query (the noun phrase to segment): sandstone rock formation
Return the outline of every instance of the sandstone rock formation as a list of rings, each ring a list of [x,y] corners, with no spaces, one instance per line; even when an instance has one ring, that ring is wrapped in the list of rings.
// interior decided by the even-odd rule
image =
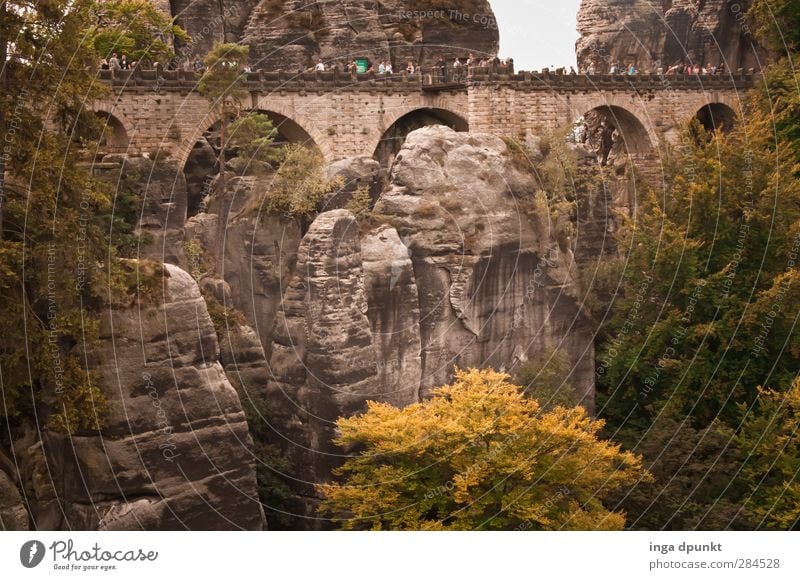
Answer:
[[[485,0],[449,0],[434,4],[412,0],[385,0],[378,2],[361,0],[306,2],[299,0],[248,0],[242,2],[207,0],[171,0],[172,13],[193,38],[193,44],[178,52],[183,55],[204,54],[217,41],[243,41],[251,45],[251,58],[255,67],[270,70],[296,70],[310,66],[318,59],[344,64],[356,58],[367,58],[373,61],[392,60],[397,68],[403,66],[407,60],[430,65],[441,56],[451,59],[471,52],[494,56],[498,48],[498,29],[489,3]]]
[[[380,164],[370,157],[357,157],[353,158],[347,158],[333,162],[327,169],[327,178],[332,181],[338,178],[343,185],[320,202],[320,210],[324,212],[332,210],[345,208],[356,190],[363,187],[374,199],[379,195],[382,184],[383,173]]]
[[[593,352],[591,327],[578,302],[572,249],[561,245],[545,219],[532,219],[526,212],[537,186],[531,174],[518,169],[505,143],[494,136],[461,133],[439,125],[412,132],[392,168],[391,185],[379,199],[372,222],[358,224],[350,212],[340,209],[320,214],[302,240],[277,313],[269,359],[271,379],[266,391],[277,409],[271,419],[277,429],[277,439],[295,469],[291,485],[305,525],[313,527],[314,483],[326,481],[343,453],[331,445],[336,418],[361,411],[369,399],[405,407],[429,395],[432,389],[451,380],[456,367],[489,366],[510,371],[533,355],[558,349],[568,354],[573,368],[570,380],[584,406],[593,409]]]
[[[178,265],[185,263],[183,248],[184,233],[183,229],[187,218],[187,208],[189,200],[186,180],[183,170],[175,161],[167,159],[152,160],[144,157],[131,157],[123,155],[107,155],[103,161],[119,163],[119,172],[111,178],[114,185],[122,192],[129,190],[135,193],[138,198],[136,213],[138,220],[135,232],[140,238],[141,242],[136,253],[137,257]]]
[[[251,440],[239,398],[223,371],[216,334],[197,285],[185,271],[167,265],[162,293],[153,302],[106,310],[102,319],[100,343],[91,350],[89,364],[99,371],[111,409],[101,433],[81,432],[68,438],[45,430],[41,440],[17,442],[18,455],[26,458],[24,481],[35,526],[40,529],[176,530],[263,529],[264,515],[258,498]]]
[[[740,68],[760,67],[767,53],[757,43],[743,19],[752,1],[711,0],[698,3],[692,0],[673,0],[658,2],[647,0],[582,0],[578,16],[578,31],[580,35],[576,48],[579,65],[586,68],[593,60],[599,72],[606,72],[614,62],[624,65],[633,61],[641,71],[656,71],[660,65],[665,69],[676,63],[687,62],[703,66],[707,64],[718,65],[724,62],[728,71]]]
[[[24,501],[12,477],[2,469],[0,469],[0,531],[21,531],[29,529],[28,516]]]
[[[529,216],[526,210],[537,187],[532,174],[518,170],[504,141],[492,136],[456,132],[446,127],[430,127],[411,132],[392,169],[391,188],[384,193],[375,210],[389,217],[409,249],[419,294],[420,326],[423,366],[421,392],[423,397],[452,377],[453,367],[491,367],[510,371],[536,353],[555,348],[569,353],[573,366],[572,383],[578,387],[578,396],[589,409],[593,408],[593,362],[592,331],[575,298],[579,294],[571,248],[562,246],[544,216]]]
[[[357,223],[347,210],[336,210],[319,215],[300,244],[296,266],[286,288],[276,322],[270,362],[274,385],[271,390],[280,392],[284,418],[283,438],[288,455],[297,469],[296,476],[307,485],[299,486],[299,494],[313,498],[313,483],[327,480],[339,454],[332,446],[336,418],[359,411],[366,400],[380,400],[382,396],[375,365],[381,360],[375,348],[369,320]]]

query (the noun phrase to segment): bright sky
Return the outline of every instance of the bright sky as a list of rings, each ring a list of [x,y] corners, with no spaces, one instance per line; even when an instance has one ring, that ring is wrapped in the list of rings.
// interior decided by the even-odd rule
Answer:
[[[576,17],[580,0],[490,0],[498,22],[500,37],[500,57],[513,57],[516,70],[535,70],[554,65],[554,67],[576,65],[574,46],[578,36],[576,29]]]

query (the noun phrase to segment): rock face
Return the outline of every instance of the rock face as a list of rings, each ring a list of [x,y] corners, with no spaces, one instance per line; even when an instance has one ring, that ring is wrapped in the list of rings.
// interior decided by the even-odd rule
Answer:
[[[376,365],[380,358],[374,344],[369,319],[357,223],[347,210],[336,210],[319,215],[300,245],[296,267],[286,289],[276,321],[270,364],[273,375],[271,391],[281,393],[285,447],[301,484],[296,487],[299,494],[313,500],[313,484],[327,480],[340,455],[332,446],[336,418],[359,411],[366,400],[382,400],[382,393],[377,378]]]
[[[339,179],[342,187],[326,196],[319,205],[322,212],[345,208],[357,189],[361,188],[369,193],[372,199],[376,198],[380,193],[383,177],[380,164],[370,157],[357,157],[353,158],[347,158],[333,162],[327,169],[327,176],[329,180]]]
[[[185,259],[183,249],[184,227],[187,217],[188,196],[186,179],[182,168],[171,160],[152,160],[142,157],[128,157],[120,155],[107,155],[103,161],[119,162],[120,168],[118,176],[114,176],[113,181],[121,192],[128,188],[139,197],[136,215],[139,219],[135,232],[142,240],[137,250],[137,257],[178,265],[183,264]]]
[[[0,469],[0,531],[21,531],[29,529],[28,516],[24,502],[16,485],[11,476],[6,473],[3,469]]]
[[[101,385],[112,407],[101,433],[79,433],[69,438],[45,431],[41,440],[30,444],[23,454],[28,464],[23,468],[34,522],[38,529],[178,530],[263,529],[265,520],[257,492],[252,444],[239,398],[220,365],[216,333],[196,283],[185,271],[167,265],[163,296],[157,303],[107,310],[102,318],[100,343],[91,351],[90,364],[100,372]]]
[[[578,16],[578,31],[580,35],[576,48],[579,65],[586,68],[593,60],[599,72],[607,72],[610,65],[616,62],[622,65],[634,62],[640,70],[655,72],[660,65],[665,69],[676,63],[689,62],[703,66],[707,64],[718,65],[723,61],[727,69],[759,67],[759,58],[763,63],[766,52],[757,45],[744,20],[744,16],[752,1],[711,0],[700,2],[692,0],[674,0],[659,2],[644,0],[582,0]]]
[[[417,402],[452,379],[455,367],[487,366],[510,371],[533,355],[559,349],[567,353],[572,363],[571,382],[584,406],[594,409],[592,329],[579,304],[571,249],[562,247],[547,226],[547,217],[531,219],[520,207],[529,202],[537,187],[531,175],[517,169],[505,143],[494,136],[459,133],[442,126],[417,130],[410,135],[393,168],[390,187],[381,197],[374,211],[385,224],[359,225],[349,211],[338,209],[319,215],[303,239],[276,318],[269,362],[272,378],[267,390],[279,409],[274,417],[279,443],[295,469],[292,485],[297,508],[311,524],[316,497],[312,485],[329,479],[332,468],[342,461],[342,451],[332,446],[336,418],[363,410],[367,400],[384,401],[402,407]]]
[[[384,193],[375,211],[390,217],[409,251],[419,294],[422,370],[421,396],[427,396],[433,388],[451,380],[454,367],[490,367],[511,371],[531,355],[556,348],[569,354],[573,364],[572,380],[585,407],[593,409],[593,354],[591,329],[576,300],[578,290],[571,249],[561,246],[542,215],[531,219],[523,210],[537,188],[532,176],[517,169],[503,140],[491,136],[456,132],[446,127],[427,127],[410,134],[393,167],[390,189]]]
[[[412,0],[385,0],[378,2],[367,0],[326,0],[310,3],[300,0],[249,0],[241,1],[221,0],[172,0],[172,13],[193,38],[194,44],[183,49],[182,55],[203,54],[217,41],[243,41],[251,45],[251,59],[255,67],[270,70],[296,70],[310,66],[319,58],[329,62],[347,63],[356,58],[367,58],[373,61],[392,60],[397,69],[411,59],[423,65],[431,64],[441,56],[451,59],[471,52],[494,56],[497,52],[499,39],[496,22],[488,0],[449,0],[434,4]]]

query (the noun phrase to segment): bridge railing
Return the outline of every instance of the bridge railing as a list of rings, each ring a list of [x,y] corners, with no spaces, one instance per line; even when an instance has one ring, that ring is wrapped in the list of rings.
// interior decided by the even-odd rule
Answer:
[[[252,92],[300,92],[304,91],[331,92],[339,90],[394,91],[465,90],[483,85],[512,86],[526,90],[560,90],[591,91],[614,90],[678,90],[745,89],[752,87],[757,76],[752,70],[712,75],[642,74],[630,75],[618,74],[580,75],[558,74],[547,70],[514,72],[503,67],[475,67],[456,69],[449,67],[430,67],[420,69],[413,74],[403,71],[397,74],[383,75],[372,72],[359,74],[334,70],[329,71],[273,72],[261,71],[245,73],[247,89]],[[186,93],[196,90],[202,74],[192,71],[180,70],[144,69],[138,68],[131,70],[97,70],[98,79],[120,91],[173,91]]]
[[[484,85],[512,85],[544,90],[566,90],[587,91],[632,89],[637,90],[691,90],[722,89],[746,89],[752,87],[758,75],[752,69],[746,70],[740,69],[733,73],[691,75],[675,74],[639,73],[634,75],[620,74],[566,74],[545,69],[541,71],[524,71],[508,74],[495,69],[474,67],[470,71],[468,83],[472,87]]]

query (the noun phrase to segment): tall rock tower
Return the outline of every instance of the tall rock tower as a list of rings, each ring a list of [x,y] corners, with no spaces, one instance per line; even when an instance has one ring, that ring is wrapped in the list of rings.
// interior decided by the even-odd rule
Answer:
[[[404,67],[408,59],[420,64],[431,64],[440,58],[466,57],[470,52],[483,56],[496,56],[499,44],[498,26],[488,0],[448,0],[436,3],[422,2],[418,0],[320,0],[313,2],[298,0],[170,0],[170,11],[177,21],[192,37],[192,44],[178,49],[183,57],[203,55],[217,42],[244,42],[250,45],[252,66],[268,70],[296,70],[310,66],[320,58],[329,63],[335,62],[344,63],[360,58],[376,61],[389,60],[397,67]]]
[[[599,72],[605,72],[614,62],[624,65],[634,62],[639,69],[655,71],[660,65],[666,68],[676,63],[687,62],[700,65],[725,63],[727,70],[742,68],[760,68],[767,54],[757,43],[744,17],[753,0],[582,0],[578,16],[577,28],[580,35],[576,48],[579,66],[585,67],[594,62]]]

